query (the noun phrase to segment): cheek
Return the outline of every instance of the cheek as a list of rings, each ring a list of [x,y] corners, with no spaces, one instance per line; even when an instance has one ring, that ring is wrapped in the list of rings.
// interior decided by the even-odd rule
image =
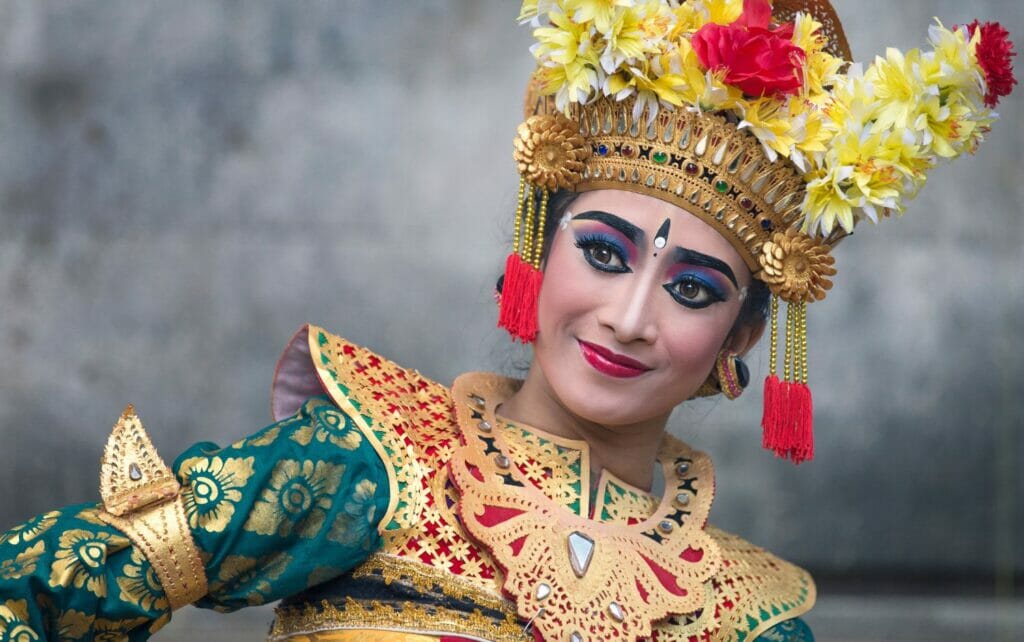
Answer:
[[[588,286],[587,278],[594,278],[587,271],[593,271],[578,255],[578,250],[567,236],[559,233],[546,260],[543,282],[538,302],[538,323],[541,334],[567,322],[568,320],[592,307],[595,289]]]

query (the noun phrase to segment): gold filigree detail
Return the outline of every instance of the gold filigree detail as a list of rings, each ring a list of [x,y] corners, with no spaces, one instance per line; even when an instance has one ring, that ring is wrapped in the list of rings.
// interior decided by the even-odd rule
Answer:
[[[106,444],[101,469],[100,492],[104,507],[96,513],[96,517],[122,531],[149,561],[157,575],[172,609],[187,605],[204,595],[207,590],[207,582],[202,561],[189,529],[183,501],[179,495],[180,485],[158,454],[130,404],[122,414]],[[58,574],[56,560],[50,582],[65,580],[72,567],[68,565]],[[99,549],[87,551],[87,566],[99,559]],[[66,532],[61,539],[61,547],[65,546]],[[106,585],[104,580],[102,588],[105,596]]]
[[[490,431],[471,421],[469,407],[456,407],[465,445],[455,451],[451,465],[452,478],[461,493],[459,511],[464,527],[496,558],[505,572],[504,591],[516,597],[518,615],[526,620],[536,617],[533,624],[547,639],[574,630],[592,639],[631,640],[651,634],[653,623],[673,613],[688,613],[705,605],[708,581],[720,567],[718,545],[703,530],[714,492],[710,459],[667,437],[659,453],[665,474],[667,492],[654,515],[634,526],[598,522],[565,510],[535,488],[516,479],[518,471],[500,463],[508,447],[501,432]],[[476,386],[464,376],[457,379],[452,389],[455,399],[477,397],[485,399],[484,421],[495,425],[493,391]],[[591,542],[591,550],[585,561],[571,564],[572,537]],[[684,509],[672,503],[677,493],[686,493],[690,499]],[[612,602],[620,607],[619,617],[613,617]]]
[[[831,289],[833,283],[827,277],[835,275],[836,271],[833,267],[834,259],[830,254],[828,246],[820,243],[794,229],[789,229],[784,232],[776,232],[769,241],[764,244],[759,258],[762,269],[755,276],[765,282],[773,293],[789,303],[806,303],[825,298],[825,291]]]
[[[318,632],[342,629],[398,631],[410,633],[425,633],[447,631],[497,642],[532,642],[533,638],[524,634],[522,625],[512,616],[499,621],[488,617],[478,610],[468,613],[438,606],[426,606],[411,602],[406,602],[396,605],[376,600],[365,602],[346,597],[343,603],[336,605],[325,600],[321,604],[302,607],[279,607],[267,642],[299,642],[303,640],[318,640],[315,636]]]
[[[581,178],[584,162],[591,152],[574,122],[559,113],[533,116],[519,125],[514,143],[514,157],[520,175],[533,185],[553,191],[559,188],[572,189]]]

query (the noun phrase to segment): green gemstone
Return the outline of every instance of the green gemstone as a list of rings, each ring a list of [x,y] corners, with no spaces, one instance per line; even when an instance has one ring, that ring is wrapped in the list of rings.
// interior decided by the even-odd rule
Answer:
[[[723,194],[729,191],[729,185],[727,181],[723,180],[719,180],[715,182],[714,187],[718,192]]]
[[[667,162],[669,156],[664,152],[658,151],[653,153],[653,161],[658,164],[663,164]]]

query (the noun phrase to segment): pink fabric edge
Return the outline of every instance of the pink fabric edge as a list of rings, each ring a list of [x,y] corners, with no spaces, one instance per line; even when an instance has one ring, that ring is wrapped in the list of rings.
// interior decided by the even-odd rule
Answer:
[[[279,421],[295,414],[306,400],[325,392],[313,363],[308,341],[309,325],[305,324],[290,339],[275,367],[271,393],[271,411],[274,422]]]

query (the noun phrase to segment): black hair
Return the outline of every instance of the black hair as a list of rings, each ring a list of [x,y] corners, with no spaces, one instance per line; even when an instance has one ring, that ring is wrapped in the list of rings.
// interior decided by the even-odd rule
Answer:
[[[747,325],[754,325],[763,323],[768,319],[771,292],[764,282],[753,278],[734,326],[734,330]],[[544,222],[542,260],[545,259],[558,225],[565,212],[580,193],[567,190],[558,190],[550,194],[548,202],[546,218]],[[497,284],[497,291],[501,293],[503,277],[499,277]]]

